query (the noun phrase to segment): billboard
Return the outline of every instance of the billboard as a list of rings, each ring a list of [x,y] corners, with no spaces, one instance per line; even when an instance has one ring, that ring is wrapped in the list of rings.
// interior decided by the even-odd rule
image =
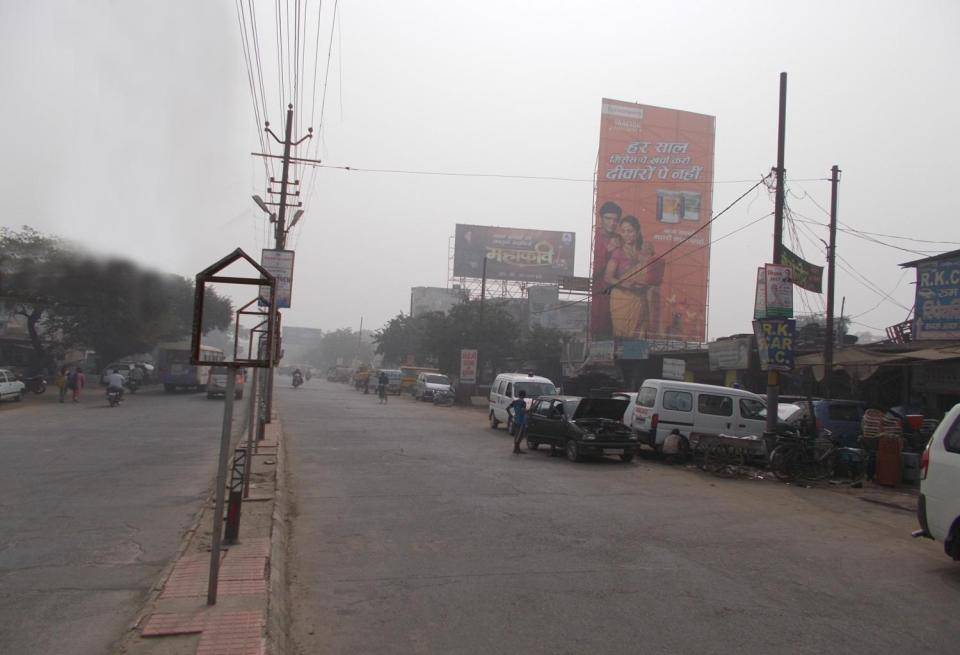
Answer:
[[[475,349],[461,349],[460,374],[459,382],[463,384],[475,384],[477,379],[477,367],[478,351]]]
[[[709,227],[694,235],[711,218],[715,119],[706,115],[606,99],[602,100],[601,127],[593,240],[593,293],[591,311],[591,332],[593,339],[705,341],[710,232]]]
[[[534,282],[555,283],[560,277],[573,276],[575,240],[574,232],[565,232],[457,224],[455,234],[454,277],[482,278],[486,259],[486,278],[493,279]]]
[[[749,368],[749,357],[751,345],[751,340],[748,336],[738,338],[731,338],[713,342],[708,344],[708,350],[709,366],[711,371],[724,370],[744,370]]]
[[[291,308],[294,259],[294,251],[288,250],[262,249],[261,266],[269,272],[274,275],[276,284],[275,290],[278,309]],[[260,287],[258,306],[264,306],[269,305],[269,287]]]

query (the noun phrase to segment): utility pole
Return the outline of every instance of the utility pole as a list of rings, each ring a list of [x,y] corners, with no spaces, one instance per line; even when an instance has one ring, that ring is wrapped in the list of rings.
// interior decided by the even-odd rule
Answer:
[[[487,259],[484,254],[482,269],[481,288],[481,292],[479,308],[479,322],[480,336],[478,340],[477,367],[477,386],[481,383],[482,370],[481,365],[482,347],[484,339],[484,315],[485,293],[487,274]]]
[[[835,266],[838,187],[840,170],[836,164],[831,167],[831,199],[830,212],[829,243],[827,256],[828,270],[824,365],[824,394],[827,399],[832,398],[832,372],[835,336],[834,325],[835,279]]]
[[[312,137],[313,127],[308,128],[308,134],[295,142],[292,141],[293,115],[293,104],[288,104],[286,118],[285,137],[282,142],[269,127],[269,122],[265,123],[265,131],[284,147],[279,207],[276,218],[274,238],[275,238],[275,249],[280,250],[285,249],[286,236],[286,215],[289,180],[290,151],[292,146],[296,146]],[[272,405],[274,389],[274,365],[278,352],[270,353],[270,364],[267,377],[267,397],[265,423],[270,423],[272,418]],[[274,340],[274,347],[279,349],[279,311],[275,304],[269,308],[269,323],[276,336]]]
[[[781,72],[780,77],[777,162],[776,173],[775,208],[773,263],[779,264],[782,250],[782,240],[784,209],[785,181],[785,130],[786,110],[787,72]],[[771,436],[776,433],[778,415],[777,411],[779,392],[779,371],[768,371],[767,398],[767,411],[766,432]]]
[[[360,359],[360,355],[362,344],[363,317],[362,315],[360,318],[360,323],[358,335],[357,355],[356,357],[359,363]]]

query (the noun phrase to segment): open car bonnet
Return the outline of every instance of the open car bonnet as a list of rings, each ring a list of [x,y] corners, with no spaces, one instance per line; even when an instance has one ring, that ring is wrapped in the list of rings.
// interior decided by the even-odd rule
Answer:
[[[571,419],[575,421],[585,419],[607,419],[621,421],[629,403],[628,399],[614,398],[583,398],[579,402]]]

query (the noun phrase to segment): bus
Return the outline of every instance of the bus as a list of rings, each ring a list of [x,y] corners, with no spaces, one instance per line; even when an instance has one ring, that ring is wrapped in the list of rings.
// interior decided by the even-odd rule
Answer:
[[[158,346],[155,358],[157,365],[159,379],[163,385],[165,393],[186,389],[203,392],[206,388],[211,366],[207,365],[194,366],[191,362],[191,343],[186,341],[161,344]],[[221,362],[225,360],[224,352],[220,349],[201,345],[201,356],[203,360]]]

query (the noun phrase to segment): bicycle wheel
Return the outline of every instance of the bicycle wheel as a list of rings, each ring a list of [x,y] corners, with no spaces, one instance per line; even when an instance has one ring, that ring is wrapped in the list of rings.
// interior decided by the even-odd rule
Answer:
[[[798,448],[792,445],[788,445],[784,444],[776,447],[771,454],[770,459],[770,469],[774,474],[777,479],[786,482],[792,482],[799,476],[800,452]]]

